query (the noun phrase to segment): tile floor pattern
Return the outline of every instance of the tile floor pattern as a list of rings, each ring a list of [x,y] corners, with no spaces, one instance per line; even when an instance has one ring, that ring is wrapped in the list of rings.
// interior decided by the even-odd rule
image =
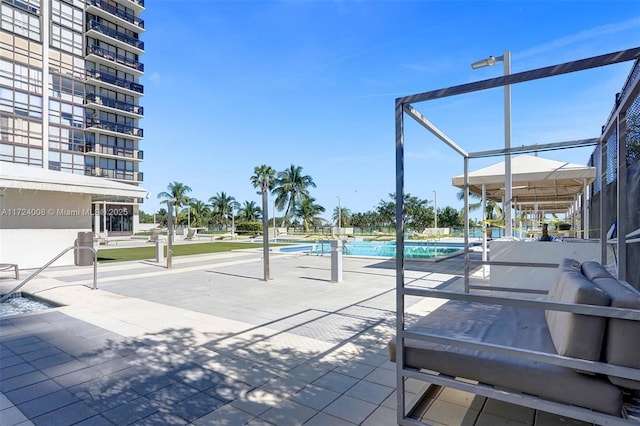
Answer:
[[[277,424],[303,424],[325,408],[325,414],[359,423],[370,417],[381,419],[387,414],[394,415],[393,400],[386,401],[386,410],[380,408],[393,392],[393,366],[388,364],[379,348],[371,348],[356,362],[337,367],[323,362],[296,365],[291,363],[288,371],[270,365],[250,362],[227,351],[221,353],[193,345],[190,330],[176,329],[138,339],[129,339],[57,312],[2,319],[2,342],[0,349],[2,368],[0,390],[15,407],[0,412],[1,424],[15,424],[28,419],[35,425],[68,424],[132,424],[241,424],[258,418]]]
[[[329,257],[301,256],[273,256],[271,261],[272,281],[261,281],[262,265],[258,253],[230,253],[175,259],[172,271],[146,261],[99,266],[99,291],[90,291],[91,268],[55,268],[28,284],[28,291],[66,306],[47,311],[0,319],[0,424],[4,425],[245,425],[396,425],[395,365],[387,360],[386,344],[395,328],[395,267],[393,262],[348,258],[343,259],[344,283],[330,283]],[[448,287],[463,269],[461,256],[438,263],[413,262],[405,275],[414,285]],[[421,413],[425,420],[438,424],[471,424],[464,408],[475,408],[478,401],[466,407],[447,392]],[[504,407],[494,411],[490,403],[484,400],[474,424],[532,424],[512,421]],[[434,308],[431,301],[408,299],[409,318],[427,313]],[[407,382],[409,397],[424,393],[424,383]],[[1,278],[0,293],[6,292],[16,281]]]
[[[39,296],[60,301],[68,306],[38,313],[0,319],[0,424],[68,425],[73,424],[155,424],[234,425],[238,424],[315,425],[348,424],[383,425],[395,423],[395,365],[387,361],[386,342],[392,334],[395,319],[394,270],[383,263],[354,261],[352,272],[345,268],[345,284],[330,284],[327,279],[330,271],[327,258],[280,257],[272,260],[272,282],[260,281],[261,264],[255,255],[237,255],[175,260],[179,263],[171,272],[145,263],[100,267],[100,290],[93,292],[80,284],[91,281],[91,271],[66,268],[54,269],[28,289]]]

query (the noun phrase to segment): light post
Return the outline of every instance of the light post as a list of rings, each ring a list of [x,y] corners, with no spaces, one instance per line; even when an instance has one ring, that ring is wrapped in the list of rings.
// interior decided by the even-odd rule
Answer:
[[[172,269],[172,259],[173,237],[173,231],[174,233],[173,224],[173,206],[177,204],[177,199],[171,199],[167,201],[167,207],[168,229],[168,243],[166,263],[167,263],[167,269]]]
[[[338,222],[337,220],[338,228],[338,233],[340,233],[341,223],[341,203],[340,196],[337,196],[338,202]]]
[[[232,205],[231,209],[232,223],[232,229],[231,231],[232,239],[235,239],[235,220],[234,209]]]
[[[505,149],[505,189],[503,209],[505,220],[505,237],[512,237],[511,209],[512,197],[512,184],[511,161],[511,92],[510,85],[504,85],[504,127]],[[510,75],[511,62],[510,57],[510,51],[506,50],[503,55],[498,57],[490,56],[486,59],[475,62],[470,66],[474,69],[495,65],[496,62],[502,61],[504,65],[504,76]]]
[[[190,229],[190,206],[187,206],[188,212],[188,229]]]
[[[263,242],[263,280],[268,282],[270,279],[269,256],[269,249],[268,226],[268,199],[269,181],[263,176],[261,180],[262,207],[263,221],[263,234],[262,238]]]
[[[434,226],[436,229],[436,233],[437,231],[438,225],[438,221],[437,202],[437,194],[436,190],[433,190],[434,198],[434,206],[435,220]]]
[[[107,210],[106,205],[107,207],[106,200],[104,201],[103,202],[103,212],[102,210],[103,218],[103,228],[104,236],[105,240],[108,236],[107,225]]]

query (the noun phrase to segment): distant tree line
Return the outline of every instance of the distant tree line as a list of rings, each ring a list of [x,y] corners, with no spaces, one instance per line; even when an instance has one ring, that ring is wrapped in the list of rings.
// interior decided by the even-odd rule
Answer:
[[[158,198],[165,204],[170,200],[175,200],[175,225],[189,225],[193,227],[228,229],[231,223],[258,222],[264,219],[262,212],[267,206],[268,195],[275,197],[274,203],[279,215],[275,220],[279,227],[302,227],[306,231],[316,231],[324,226],[339,223],[343,227],[354,227],[366,229],[387,229],[395,227],[395,194],[391,193],[388,200],[381,199],[374,209],[364,212],[353,212],[345,206],[336,206],[332,213],[332,223],[328,223],[320,215],[326,211],[324,207],[316,203],[316,199],[311,194],[311,188],[317,188],[312,176],[303,174],[302,167],[291,164],[287,169],[277,172],[272,167],[265,165],[256,166],[249,180],[251,184],[262,196],[262,208],[254,201],[247,200],[241,203],[233,196],[223,191],[216,193],[205,202],[187,195],[192,191],[188,185],[175,181],[168,184],[167,190],[158,194]],[[435,225],[435,214],[433,201],[405,194],[404,198],[405,214],[405,229],[418,232]],[[462,228],[464,218],[461,212],[449,206],[438,208],[438,227]],[[167,226],[167,209],[162,207],[155,215],[155,221],[161,226]],[[153,223],[154,215],[140,211],[140,221],[144,223]]]

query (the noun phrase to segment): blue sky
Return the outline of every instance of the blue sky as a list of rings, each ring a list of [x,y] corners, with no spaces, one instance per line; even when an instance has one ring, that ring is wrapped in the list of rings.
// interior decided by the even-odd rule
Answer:
[[[318,184],[310,193],[327,210],[324,216],[329,219],[340,197],[341,205],[355,213],[372,210],[395,189],[395,133],[394,102],[397,97],[499,76],[503,71],[502,64],[472,71],[471,62],[511,50],[513,73],[638,46],[640,38],[640,2],[633,0],[609,1],[280,1],[150,0],[142,16],[147,30],[142,37],[145,42],[144,109],[144,186],[152,195],[141,208],[149,214],[162,207],[156,196],[173,180],[191,186],[191,196],[205,201],[223,191],[240,201],[261,201],[249,180],[256,165],[267,164],[279,172],[294,164]],[[597,137],[631,68],[631,62],[514,87],[512,91],[512,146]],[[503,105],[502,88],[418,105],[427,117],[469,152],[503,147]],[[450,179],[463,172],[462,158],[415,126],[408,126],[406,146],[406,192],[432,201],[436,190],[438,207],[462,208]],[[547,158],[587,164],[590,148],[542,154]],[[471,161],[471,171],[502,160],[496,159]]]

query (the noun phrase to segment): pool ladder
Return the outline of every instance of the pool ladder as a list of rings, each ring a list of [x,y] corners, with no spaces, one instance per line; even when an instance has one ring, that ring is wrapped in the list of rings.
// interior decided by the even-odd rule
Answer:
[[[70,250],[87,249],[93,251],[93,284],[92,289],[95,290],[97,289],[97,250],[92,247],[88,246],[72,246],[67,248],[60,253],[47,263],[36,271],[23,281],[6,294],[0,297],[0,304],[6,300],[31,280],[47,268]]]

